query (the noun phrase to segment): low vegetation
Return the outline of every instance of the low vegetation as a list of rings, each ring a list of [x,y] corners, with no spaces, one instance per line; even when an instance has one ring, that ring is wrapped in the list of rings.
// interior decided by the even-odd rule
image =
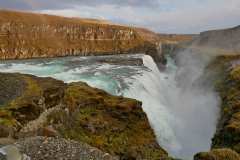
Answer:
[[[141,108],[141,102],[131,99],[111,95],[102,90],[90,87],[86,83],[78,82],[69,84],[65,84],[61,81],[50,78],[39,78],[34,76],[18,74],[4,74],[0,73],[0,79],[13,76],[19,79],[24,86],[24,90],[20,93],[2,104],[0,111],[0,137],[23,138],[27,136],[59,136],[67,139],[71,139],[89,144],[113,155],[117,155],[123,159],[153,159],[168,158],[167,153],[158,144],[155,136],[150,126],[146,115]],[[17,92],[19,88],[14,88],[13,93]],[[10,88],[1,87],[3,91]],[[4,85],[8,85],[8,81],[6,81]],[[47,117],[45,120],[45,114]]]

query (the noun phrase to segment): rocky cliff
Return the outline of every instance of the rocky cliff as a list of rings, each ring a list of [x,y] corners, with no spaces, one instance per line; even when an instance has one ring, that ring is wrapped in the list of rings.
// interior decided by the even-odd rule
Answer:
[[[0,59],[17,59],[28,58],[51,57],[61,56],[82,55],[95,55],[102,54],[125,53],[132,52],[134,53],[144,51],[144,41],[136,32],[133,28],[105,23],[101,23],[100,21],[90,21],[74,18],[68,18],[46,15],[40,14],[26,13],[7,11],[0,11]]]
[[[152,42],[156,42],[169,43],[176,43],[174,44],[178,43],[191,41],[193,38],[197,36],[198,35],[190,34],[170,34],[156,33],[152,31],[145,28],[138,28],[136,27],[135,29],[139,35],[145,39]]]
[[[240,67],[239,65],[240,59],[239,55],[231,56],[227,55],[223,55],[218,57],[208,66],[208,70],[214,73],[214,80],[216,88],[219,93],[220,97],[222,101],[221,107],[221,111],[215,135],[212,140],[212,149],[210,152],[206,152],[200,153],[195,155],[194,160],[239,160],[240,158],[240,147],[239,149],[240,143],[240,120],[239,115],[240,111],[239,106],[240,90],[239,85],[240,87]]]
[[[234,53],[240,54],[240,26],[237,26],[237,27],[226,29],[209,31],[203,32],[197,37],[193,43],[194,46],[202,47],[210,49],[214,49],[218,52],[222,52],[224,54],[228,53],[229,54],[236,54]]]
[[[81,56],[113,54],[134,53],[145,53],[151,55],[157,64],[160,64],[164,62],[163,54],[165,50],[164,44],[174,46],[178,43],[184,41],[188,41],[192,39],[192,35],[172,35],[158,34],[146,29],[116,25],[106,21],[72,18],[67,18],[55,16],[40,14],[6,11],[0,10],[0,59],[19,59],[36,58],[49,57],[72,56],[80,55]]]
[[[208,73],[210,71],[213,77],[216,88],[220,96],[222,104],[221,105],[221,112],[218,123],[216,133],[212,140],[212,150],[207,153],[200,153],[195,156],[195,160],[223,160],[227,159],[232,160],[239,160],[240,146],[240,113],[239,105],[240,103],[240,75],[240,67],[239,65],[240,59],[239,55],[240,51],[240,27],[238,26],[233,28],[221,30],[209,31],[201,33],[196,39],[194,39],[189,47],[193,51],[197,50],[204,54],[212,54],[209,56],[216,56],[216,58],[211,62],[207,68]]]
[[[140,101],[110,95],[102,90],[90,87],[85,83],[79,82],[68,84],[62,82],[51,78],[40,78],[29,75],[0,73],[0,144],[5,143],[12,140],[5,140],[11,138],[15,139],[39,136],[56,137],[60,137],[77,141],[82,143],[86,143],[112,155],[124,159],[147,159],[151,160],[168,159],[168,154],[158,144],[153,131],[151,128],[146,115],[142,109]],[[61,154],[58,150],[48,151],[48,153],[54,152]],[[44,154],[40,154],[38,159],[44,159]],[[27,149],[23,146],[23,150],[27,154]],[[56,155],[49,154],[50,158]],[[50,146],[51,149],[55,148]]]
[[[239,102],[240,94],[240,68],[239,64],[240,58],[239,56],[234,56],[228,59],[229,62],[223,67],[222,71],[222,77],[220,81],[219,81],[217,85],[222,101],[222,105],[221,116],[215,136],[213,139],[212,147],[215,148],[220,148],[227,147],[232,149],[239,153],[240,153],[240,115],[240,105],[239,107],[240,100]]]

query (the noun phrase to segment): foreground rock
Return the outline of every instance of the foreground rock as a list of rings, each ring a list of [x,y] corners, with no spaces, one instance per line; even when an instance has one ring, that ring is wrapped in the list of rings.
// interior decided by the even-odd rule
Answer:
[[[90,146],[84,143],[68,140],[62,138],[58,138],[36,137],[31,137],[33,138],[28,138],[19,140],[15,144],[6,146],[4,148],[0,149],[2,152],[2,156],[4,156],[11,159],[12,160],[32,160],[47,159],[51,160],[54,159],[58,160],[60,159],[83,160],[118,160],[118,158],[114,157],[107,153],[105,153],[96,148]]]
[[[167,153],[156,143],[156,138],[150,126],[147,118],[141,107],[141,102],[134,100],[110,95],[102,90],[90,87],[85,83],[80,82],[68,84],[62,82],[51,78],[40,78],[29,75],[0,73],[0,80],[1,82],[0,89],[2,93],[11,93],[10,96],[2,97],[0,109],[0,138],[12,137],[15,138],[22,138],[40,136],[60,137],[86,143],[112,155],[120,157],[122,159],[164,159],[168,157]],[[12,85],[16,83],[18,85]],[[30,143],[28,143],[31,149]]]

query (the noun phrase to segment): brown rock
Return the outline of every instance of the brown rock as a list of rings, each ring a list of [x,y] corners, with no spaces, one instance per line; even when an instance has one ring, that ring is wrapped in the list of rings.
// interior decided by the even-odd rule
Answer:
[[[57,132],[59,131],[57,131],[51,126],[46,126],[48,127],[41,128],[39,129],[37,135],[39,136],[50,137],[54,137],[59,136],[61,135]]]
[[[13,133],[13,128],[9,126],[9,127],[5,125],[0,125],[0,138],[3,137],[8,137],[12,135]]]
[[[240,155],[234,151],[230,149],[215,149],[209,152],[201,153],[200,153],[194,156],[194,160],[240,160]]]

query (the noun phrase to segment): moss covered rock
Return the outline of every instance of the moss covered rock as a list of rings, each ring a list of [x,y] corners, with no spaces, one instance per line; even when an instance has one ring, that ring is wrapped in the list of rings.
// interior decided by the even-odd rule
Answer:
[[[159,146],[156,141],[153,131],[150,126],[146,116],[141,107],[141,102],[131,99],[109,95],[109,94],[101,90],[95,88],[91,88],[85,83],[70,83],[65,91],[64,100],[65,104],[68,108],[69,112],[54,114],[48,118],[50,122],[55,122],[57,130],[66,138],[74,139],[80,141],[82,141],[101,149],[113,155],[117,155],[124,159],[157,159],[166,157],[167,153],[162,149]],[[69,114],[67,121],[61,118],[65,115]]]
[[[7,80],[2,82],[7,86],[14,80],[9,80],[12,76],[19,84],[13,87],[1,87],[2,90],[13,94],[11,97],[2,98],[2,104],[0,108],[0,123],[1,137],[6,137],[11,136],[17,138],[27,136],[49,135],[53,136],[56,135],[65,138],[87,143],[113,155],[119,156],[122,159],[168,159],[168,154],[158,144],[155,136],[150,126],[146,115],[141,107],[141,102],[131,99],[111,95],[102,90],[90,87],[85,83],[79,82],[68,84],[62,82],[51,78],[39,78],[31,75],[15,74],[6,74],[0,73],[0,77]],[[50,127],[54,134],[46,134],[46,127],[48,132]]]

